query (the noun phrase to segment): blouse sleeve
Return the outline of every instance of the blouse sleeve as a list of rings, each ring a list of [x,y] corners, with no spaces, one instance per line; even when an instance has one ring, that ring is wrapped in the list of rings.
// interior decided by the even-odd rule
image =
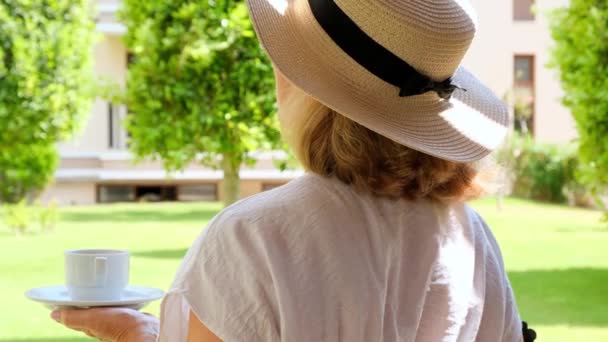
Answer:
[[[503,257],[498,243],[493,233],[487,224],[480,215],[476,213],[477,218],[481,223],[484,230],[493,253],[496,256],[498,263],[500,275],[503,280],[503,289],[505,305],[504,320],[503,326],[504,326],[502,342],[523,342],[522,329],[522,324],[512,288],[505,269]]]
[[[161,328],[159,342],[177,342],[186,341],[188,333],[188,319],[190,309],[206,327],[225,342],[238,341],[279,341],[279,330],[275,312],[276,305],[273,294],[272,278],[270,274],[264,247],[264,238],[260,231],[260,222],[256,220],[247,220],[229,209],[211,222],[189,250],[177,274],[172,287],[161,304]]]

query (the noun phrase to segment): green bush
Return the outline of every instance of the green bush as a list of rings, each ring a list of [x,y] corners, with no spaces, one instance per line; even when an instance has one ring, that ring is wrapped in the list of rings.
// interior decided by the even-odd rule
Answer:
[[[36,197],[41,190],[51,181],[58,161],[58,155],[54,144],[40,143],[25,144],[13,143],[7,148],[0,148],[0,202],[9,203],[18,203],[29,196]]]
[[[39,203],[32,205],[26,198],[16,203],[5,203],[2,207],[2,211],[0,217],[8,228],[18,234],[22,234],[37,224],[41,232],[52,231],[55,227],[59,219],[59,212],[56,201],[52,201],[47,205],[43,205]]]
[[[571,111],[578,131],[579,151],[581,166],[580,178],[591,190],[598,200],[598,204],[604,206],[608,220],[608,209],[601,203],[602,196],[605,201],[608,184],[608,117],[608,58],[608,8],[606,0],[570,0],[566,6],[562,6],[551,13],[550,20],[551,33],[555,42],[550,65],[558,70],[564,94],[562,101]]]
[[[587,190],[577,181],[577,172],[579,165],[577,151],[575,144],[560,145],[536,143],[531,137],[514,135],[498,155],[499,161],[509,169],[512,181],[512,194],[516,196],[538,200],[559,203],[567,203],[578,205],[588,205]]]
[[[3,217],[6,225],[17,234],[22,234],[30,227],[31,223],[33,217],[31,207],[27,205],[27,200],[24,199],[14,204],[4,204],[4,210]]]
[[[44,206],[39,205],[37,208],[36,218],[38,221],[39,226],[42,231],[52,231],[56,225],[59,219],[59,214],[56,201],[51,201],[48,205]]]

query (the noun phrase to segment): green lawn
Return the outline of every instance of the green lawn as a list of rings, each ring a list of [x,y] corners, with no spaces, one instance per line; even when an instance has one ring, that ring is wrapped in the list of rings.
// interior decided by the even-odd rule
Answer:
[[[132,251],[132,284],[137,284],[167,288],[181,258],[190,244],[207,222],[221,207],[217,204],[142,204],[122,205],[62,209],[62,221],[53,233],[33,233],[17,237],[0,226],[0,302],[4,305],[0,316],[0,342],[11,341],[88,341],[88,339],[61,327],[49,319],[45,308],[24,298],[22,293],[30,287],[62,283],[63,250],[77,248],[118,248]],[[507,200],[502,211],[497,211],[494,200],[488,199],[474,204],[490,224],[500,242],[522,315],[539,333],[541,341],[608,341],[608,231],[602,223],[598,212],[538,204],[517,200]],[[153,313],[158,313],[158,302],[146,309]]]

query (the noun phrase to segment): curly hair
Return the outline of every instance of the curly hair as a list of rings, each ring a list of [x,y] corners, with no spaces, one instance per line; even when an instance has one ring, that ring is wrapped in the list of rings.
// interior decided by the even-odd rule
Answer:
[[[409,148],[376,133],[323,105],[294,86],[289,91],[287,98],[280,105],[280,114],[282,130],[293,149],[297,158],[307,171],[330,177],[334,177],[347,184],[354,186],[358,191],[370,193],[376,196],[397,199],[403,198],[409,200],[426,199],[443,203],[450,203],[477,198],[483,193],[483,188],[478,181],[478,172],[472,164],[447,161]]]

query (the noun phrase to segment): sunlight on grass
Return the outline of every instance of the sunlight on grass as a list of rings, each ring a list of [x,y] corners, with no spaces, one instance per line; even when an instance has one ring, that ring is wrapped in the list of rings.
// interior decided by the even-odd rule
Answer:
[[[7,307],[18,309],[10,313],[0,314],[0,341],[87,341],[78,333],[73,333],[55,323],[48,318],[49,312],[42,306],[24,298],[23,292],[31,287],[59,284],[63,284],[63,251],[67,249],[84,248],[104,248],[127,249],[132,252],[131,267],[131,284],[168,288],[186,250],[211,218],[220,210],[222,205],[215,203],[197,204],[126,204],[62,209],[61,221],[54,232],[29,234],[21,237],[15,237],[6,230],[0,229],[0,282],[4,291],[0,295],[0,301]],[[157,301],[145,309],[150,312],[157,313],[160,305]],[[71,336],[81,338],[71,340]]]
[[[539,341],[608,341],[608,296],[606,289],[608,278],[608,226],[600,221],[601,213],[591,210],[567,208],[562,206],[534,203],[522,200],[508,199],[501,210],[497,210],[496,201],[492,199],[486,199],[472,204],[486,220],[494,232],[500,244],[521,315],[539,334]]]
[[[112,248],[127,249],[132,252],[131,284],[159,287],[165,289],[169,286],[181,259],[192,242],[221,206],[216,203],[190,203],[186,204],[126,204],[62,209],[62,219],[54,232],[44,233],[34,232],[17,238],[5,228],[0,227],[0,283],[3,289],[0,300],[9,310],[0,315],[0,342],[57,342],[62,341],[71,342],[90,341],[81,334],[71,332],[51,321],[45,308],[24,298],[22,293],[31,287],[63,283],[63,250],[75,248]],[[494,199],[486,199],[473,204],[482,214],[494,231],[503,251],[506,265],[515,291],[522,316],[537,330],[541,341],[608,341],[608,297],[604,290],[608,281],[608,229],[599,221],[601,214],[595,211],[575,209],[511,199],[506,200],[502,210],[497,210]],[[157,314],[159,302],[149,306],[146,311]]]

